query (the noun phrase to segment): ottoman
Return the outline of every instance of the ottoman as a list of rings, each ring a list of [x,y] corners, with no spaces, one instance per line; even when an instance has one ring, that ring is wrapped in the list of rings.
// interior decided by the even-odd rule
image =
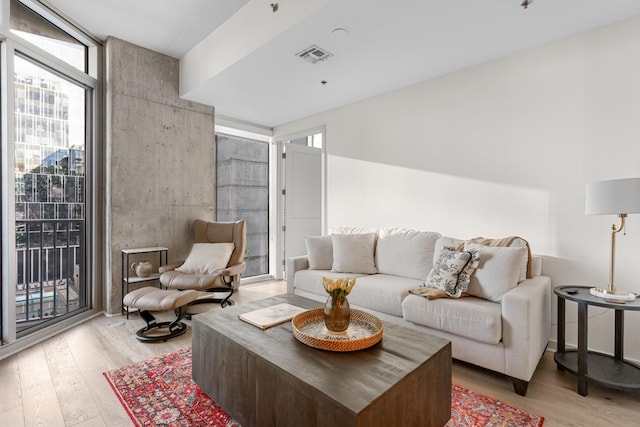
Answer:
[[[144,319],[147,325],[136,332],[136,338],[143,342],[148,342],[167,341],[168,339],[176,337],[185,333],[187,329],[187,325],[181,321],[184,317],[186,313],[186,306],[197,298],[198,292],[194,290],[179,291],[177,290],[165,290],[153,287],[144,287],[130,292],[124,296],[123,303],[125,306],[138,309],[142,318]],[[151,311],[166,311],[173,310],[176,312],[176,320],[169,322],[157,322]]]

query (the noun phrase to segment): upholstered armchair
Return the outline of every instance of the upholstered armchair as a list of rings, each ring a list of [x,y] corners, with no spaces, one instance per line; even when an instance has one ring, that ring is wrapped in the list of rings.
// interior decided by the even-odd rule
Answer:
[[[160,282],[165,288],[183,290],[196,290],[210,292],[229,292],[224,298],[206,297],[200,297],[189,304],[219,302],[222,307],[235,304],[230,298],[240,283],[240,278],[246,267],[244,260],[246,248],[246,225],[244,220],[233,222],[208,222],[200,220],[194,220],[194,244],[189,255],[186,260],[160,267]]]

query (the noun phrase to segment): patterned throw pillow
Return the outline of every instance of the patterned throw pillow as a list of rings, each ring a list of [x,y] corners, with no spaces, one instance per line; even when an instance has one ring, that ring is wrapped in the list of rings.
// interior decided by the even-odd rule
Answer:
[[[470,282],[470,276],[477,267],[479,263],[479,258],[478,251],[474,250],[466,251],[458,251],[452,247],[444,247],[440,253],[440,255],[429,274],[425,285],[432,288],[436,288],[441,290],[451,297],[459,298],[467,289]]]

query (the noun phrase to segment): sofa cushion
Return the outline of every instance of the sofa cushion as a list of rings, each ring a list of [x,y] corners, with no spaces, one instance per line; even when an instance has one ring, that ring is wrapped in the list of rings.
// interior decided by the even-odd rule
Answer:
[[[472,297],[466,297],[458,299],[447,299],[447,298],[431,300],[415,295],[408,295],[402,303],[402,310],[404,319],[410,322],[489,344],[496,344],[502,339],[502,333],[501,305],[483,299]]]
[[[333,256],[332,272],[351,273],[374,274],[378,272],[375,264],[374,257],[376,233],[367,233],[363,234],[332,234]]]
[[[359,278],[368,276],[363,274],[355,274],[335,273],[328,270],[300,270],[295,273],[294,280],[294,285],[295,289],[321,296],[328,297],[328,295],[323,286],[322,279],[324,277],[334,280],[342,278]],[[354,288],[359,286],[359,279],[358,279]]]
[[[359,227],[349,226],[338,226],[330,228],[330,234],[359,234],[378,233],[378,229],[374,228]]]
[[[430,288],[435,288],[444,291],[448,296],[457,298],[461,296],[463,292],[466,292],[470,281],[470,277],[478,265],[478,260],[479,256],[477,251],[458,251],[451,247],[445,247],[440,251],[440,255],[433,268],[428,275],[425,285]]]
[[[519,280],[523,255],[527,250],[521,247],[490,247],[467,242],[465,245],[465,250],[476,250],[479,254],[479,263],[478,267],[472,276],[470,282],[467,292],[471,295],[497,302],[501,301],[503,295],[518,284]]]
[[[328,235],[326,236],[305,236],[305,244],[307,251],[309,266],[310,269],[328,270],[332,268],[333,260],[333,252],[332,237]]]
[[[523,238],[516,236],[509,236],[511,237],[499,238],[491,238],[477,237],[469,240],[469,242],[479,244],[484,246],[515,247],[521,247],[526,249],[522,256],[519,282],[526,280],[528,278],[534,277],[532,270],[532,257],[529,243]]]
[[[429,273],[433,266],[433,257],[435,242],[440,237],[440,233],[393,228],[380,229],[376,247],[376,262],[379,273],[410,278],[424,281]]]
[[[422,285],[420,280],[380,274],[370,275],[337,273],[329,271],[315,270],[300,270],[295,273],[294,283],[295,289],[324,297],[328,297],[322,283],[322,277],[327,277],[333,280],[340,278],[357,278],[356,283],[348,297],[350,304],[367,309],[374,310],[396,316],[402,316],[402,301],[409,294],[408,290]]]
[[[415,288],[421,285],[422,281],[414,279],[381,274],[375,274],[358,278],[354,287],[348,297],[350,304],[359,306],[395,316],[402,316],[402,302],[409,293],[409,289]]]

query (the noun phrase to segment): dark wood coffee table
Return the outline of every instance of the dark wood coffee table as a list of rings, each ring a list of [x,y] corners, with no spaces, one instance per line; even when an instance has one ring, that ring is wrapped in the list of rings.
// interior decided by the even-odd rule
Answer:
[[[298,341],[293,335],[290,322],[262,330],[238,319],[239,314],[284,302],[311,309],[321,307],[319,302],[292,295],[285,295],[199,314],[193,317],[193,378],[200,387],[244,427],[259,426],[442,426],[449,420],[451,413],[451,345],[449,341],[386,321],[381,342],[367,349],[345,353],[326,351],[312,348]]]

